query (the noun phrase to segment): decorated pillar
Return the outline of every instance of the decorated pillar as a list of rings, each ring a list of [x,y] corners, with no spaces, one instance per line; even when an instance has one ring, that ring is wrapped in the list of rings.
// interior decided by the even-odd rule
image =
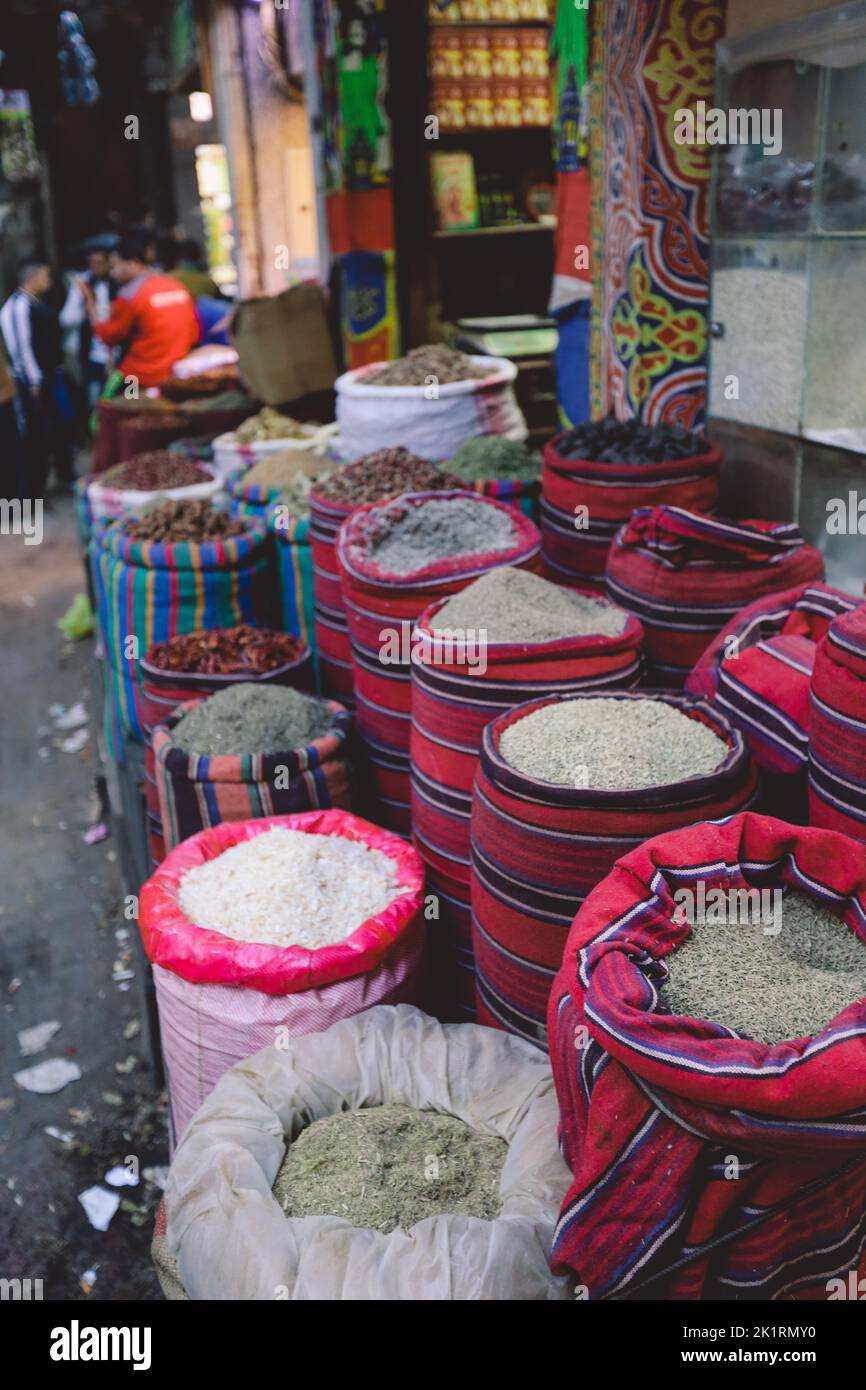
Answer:
[[[590,105],[590,141],[593,182],[594,271],[591,388],[593,413],[671,422],[692,428],[703,423],[706,406],[708,329],[710,152],[706,147],[678,144],[674,138],[675,114],[702,99],[712,106],[714,79],[714,46],[724,30],[724,0],[594,0],[593,96]]]

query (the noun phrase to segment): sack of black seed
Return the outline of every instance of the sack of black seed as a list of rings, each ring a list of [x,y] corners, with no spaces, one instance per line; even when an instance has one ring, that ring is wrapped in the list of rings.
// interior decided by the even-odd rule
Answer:
[[[667,503],[712,513],[718,501],[721,451],[702,434],[687,432],[679,426],[645,425],[636,420],[622,421],[609,417],[601,421],[585,423],[552,439],[544,449],[541,513],[545,575],[556,582],[576,587],[604,589],[604,573],[608,552],[616,532],[637,507]]]

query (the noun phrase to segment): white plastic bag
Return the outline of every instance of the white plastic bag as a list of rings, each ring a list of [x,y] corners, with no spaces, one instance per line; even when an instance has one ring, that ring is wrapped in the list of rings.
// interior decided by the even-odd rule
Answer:
[[[375,1008],[318,1033],[265,1049],[226,1072],[191,1124],[175,1155],[165,1193],[168,1247],[188,1296],[196,1300],[554,1300],[572,1297],[572,1285],[549,1270],[548,1255],[554,1225],[570,1179],[557,1145],[558,1110],[548,1058],[520,1038],[474,1025],[443,1025],[408,1005]],[[290,1141],[315,1120],[339,1111],[394,1102],[448,1113],[510,1144],[501,1180],[502,1211],[494,1221],[448,1215],[425,1219],[406,1232],[383,1233],[355,1227],[338,1217],[287,1218],[270,1192]]]
[[[518,368],[509,360],[495,357],[471,356],[470,362],[489,369],[489,376],[429,386],[389,386],[363,385],[364,378],[382,364],[373,364],[342,374],[335,383],[339,445],[344,459],[353,460],[380,448],[402,446],[421,457],[431,459],[449,459],[466,440],[484,434],[496,434],[519,442],[527,439],[527,426],[513,390]]]

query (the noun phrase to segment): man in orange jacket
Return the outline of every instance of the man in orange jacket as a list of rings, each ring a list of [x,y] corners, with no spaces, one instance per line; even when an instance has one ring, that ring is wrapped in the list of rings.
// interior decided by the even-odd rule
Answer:
[[[146,246],[136,236],[125,236],[111,254],[110,275],[121,288],[112,304],[109,318],[100,321],[93,291],[83,281],[79,281],[94,334],[110,347],[121,347],[122,355],[117,370],[125,377],[136,378],[141,388],[157,386],[171,375],[173,364],[186,355],[199,339],[200,331],[192,299],[187,291],[177,280],[153,270],[146,262]]]

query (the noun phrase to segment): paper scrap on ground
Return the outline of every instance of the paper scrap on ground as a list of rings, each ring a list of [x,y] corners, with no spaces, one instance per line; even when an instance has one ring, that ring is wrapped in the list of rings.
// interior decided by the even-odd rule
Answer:
[[[136,1187],[140,1181],[138,1176],[130,1171],[125,1165],[115,1165],[105,1173],[105,1181],[112,1187],[116,1188],[126,1186]]]
[[[17,1035],[20,1051],[23,1056],[31,1056],[43,1050],[61,1027],[60,1022],[52,1020],[18,1031]]]
[[[78,702],[54,718],[58,730],[71,731],[87,724],[89,716],[85,704],[82,702]]]
[[[106,1232],[120,1204],[120,1199],[119,1195],[99,1186],[94,1186],[78,1194],[78,1200],[83,1207],[90,1223],[94,1229]]]
[[[40,1094],[50,1094],[58,1092],[71,1082],[80,1079],[82,1074],[78,1064],[59,1056],[14,1073],[13,1078],[19,1086],[28,1091]]]

